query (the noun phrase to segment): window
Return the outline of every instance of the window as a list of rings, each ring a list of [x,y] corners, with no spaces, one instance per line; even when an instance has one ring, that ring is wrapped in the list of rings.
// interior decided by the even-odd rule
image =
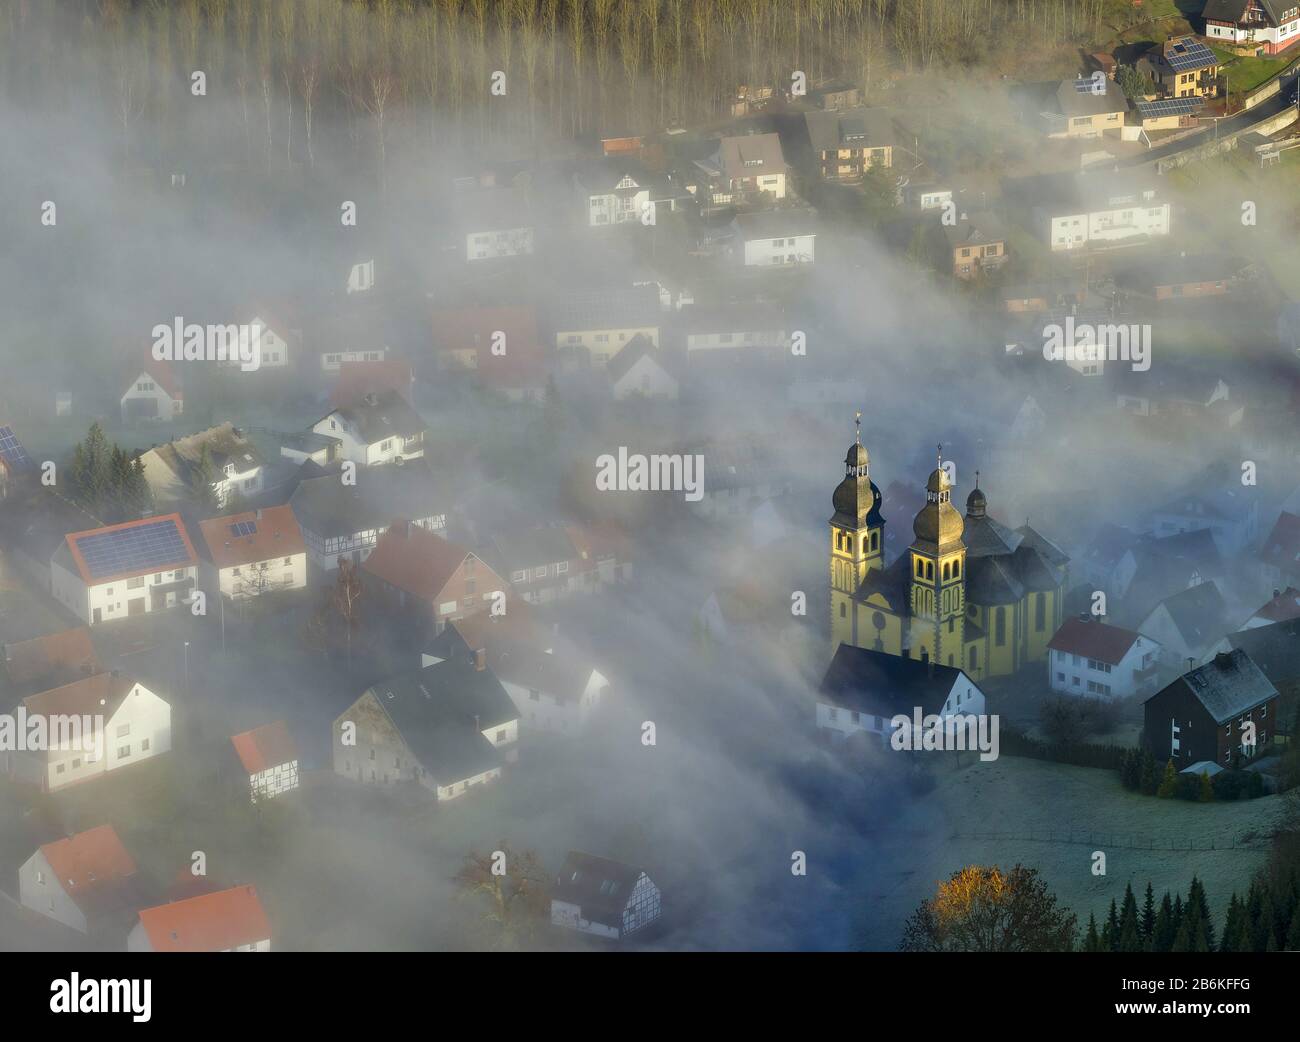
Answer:
[[[496,732],[495,741],[499,744],[506,741],[507,733],[507,729],[501,729]]]
[[[569,568],[569,562],[565,561],[556,563],[556,569],[558,574],[563,574],[568,572]]]
[[[1006,639],[1006,610],[1004,606],[998,606],[995,616],[995,639],[996,645],[1000,647],[1005,645]]]
[[[64,773],[65,769],[65,764],[60,763],[55,766],[56,774],[60,774]]]
[[[540,701],[540,692],[536,689],[530,689],[529,693],[529,697],[531,701]]]
[[[1044,593],[1038,593],[1036,597],[1035,614],[1035,630],[1041,632],[1045,626],[1045,616],[1046,598]]]
[[[526,570],[516,570],[511,573],[511,582],[522,582],[526,580],[527,576]]]
[[[145,752],[149,751],[150,747],[150,739],[146,738],[141,741],[141,751]]]
[[[129,744],[118,747],[117,754],[120,759],[129,756],[131,748]]]
[[[116,733],[117,738],[127,737],[130,733],[130,726],[129,723],[118,726]]]
[[[142,588],[145,583],[145,576],[139,576],[127,579],[127,586],[128,590]]]

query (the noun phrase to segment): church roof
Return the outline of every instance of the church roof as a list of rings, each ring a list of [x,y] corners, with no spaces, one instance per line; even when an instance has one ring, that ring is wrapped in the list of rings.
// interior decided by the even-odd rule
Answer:
[[[855,711],[888,717],[901,713],[909,715],[919,705],[926,714],[937,714],[943,707],[956,682],[963,673],[960,669],[865,649],[840,643],[819,689],[831,704]]]
[[[994,605],[1015,603],[1024,596],[1024,586],[1016,575],[1012,557],[1007,554],[968,559],[966,581],[968,602],[980,605]]]
[[[1016,532],[989,516],[972,517],[968,514],[963,539],[967,548],[968,559],[985,556],[1013,553],[1023,538]]]
[[[863,601],[876,594],[881,595],[889,606],[906,614],[908,602],[908,588],[910,580],[909,558],[905,555],[899,557],[892,563],[883,569],[877,568],[868,572],[857,592],[857,600]]]

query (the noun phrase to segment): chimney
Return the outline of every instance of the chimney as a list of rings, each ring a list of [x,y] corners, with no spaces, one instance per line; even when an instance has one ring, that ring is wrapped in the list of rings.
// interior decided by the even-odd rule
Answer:
[[[482,648],[475,649],[475,671],[483,671],[486,666],[486,650]]]
[[[263,517],[263,511],[260,507],[255,510],[255,520],[261,521]]]
[[[1232,668],[1233,664],[1233,655],[1229,652],[1220,652],[1215,655],[1215,664],[1217,668],[1222,670]]]
[[[1281,591],[1275,587],[1273,590],[1273,599],[1277,599],[1281,595]]]
[[[1084,622],[1089,622],[1091,618],[1090,612],[1083,611],[1078,613],[1078,617],[1079,621]]]

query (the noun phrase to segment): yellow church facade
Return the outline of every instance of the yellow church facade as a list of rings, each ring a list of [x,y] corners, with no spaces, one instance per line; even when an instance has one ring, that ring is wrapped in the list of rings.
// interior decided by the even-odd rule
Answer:
[[[884,519],[880,511],[881,493],[869,476],[869,455],[858,439],[845,457],[846,474],[833,496],[835,512],[830,521],[831,648],[842,643],[962,668],[974,679],[1012,674],[1028,663],[1045,660],[1049,641],[1062,622],[1069,557],[1027,525],[1013,531],[988,515],[986,495],[976,484],[968,499],[964,518],[951,503],[952,484],[940,458],[926,485],[926,502],[913,521],[914,539],[904,554],[888,565],[884,562]]]

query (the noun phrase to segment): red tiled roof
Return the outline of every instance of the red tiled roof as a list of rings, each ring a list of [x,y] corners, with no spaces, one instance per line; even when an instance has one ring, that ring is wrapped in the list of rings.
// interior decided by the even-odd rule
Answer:
[[[1282,512],[1270,533],[1263,543],[1261,558],[1267,564],[1287,572],[1300,570],[1300,515]]]
[[[32,695],[22,700],[29,714],[47,716],[56,715],[101,716],[106,720],[111,717],[134,685],[133,681],[114,673],[102,673]]]
[[[160,952],[207,952],[224,951],[271,938],[271,927],[254,886],[238,886],[232,888],[142,910],[139,918],[153,950]]]
[[[1254,617],[1266,619],[1271,622],[1283,622],[1300,617],[1300,590],[1289,586],[1254,613]]]
[[[331,392],[330,403],[333,408],[343,408],[370,394],[378,394],[388,391],[395,391],[409,401],[413,375],[410,363],[396,359],[385,360],[351,361],[341,363],[337,379]]]
[[[299,758],[297,750],[284,721],[276,721],[232,737],[232,742],[246,771],[250,774],[255,774],[273,767],[294,761]]]
[[[183,391],[180,384],[179,374],[171,361],[154,359],[151,352],[146,352],[141,369],[154,379],[157,384],[172,398],[178,400],[183,399]],[[138,372],[129,378],[134,380],[139,376]]]
[[[137,866],[111,825],[105,824],[41,846],[40,850],[63,890],[84,913],[112,903],[113,891],[137,872]]]
[[[1066,621],[1054,635],[1048,646],[1054,650],[1080,655],[1113,665],[1120,662],[1141,634],[1116,626],[1073,618]]]
[[[100,669],[88,628],[83,626],[8,645],[4,647],[6,670],[9,680],[16,685],[58,674],[71,679],[73,675],[98,673]]]
[[[362,564],[363,571],[419,598],[431,600],[438,596],[457,569],[470,554],[469,550],[408,521],[397,519],[379,539],[374,549]]]
[[[218,569],[266,561],[305,553],[305,546],[300,527],[290,506],[286,504],[255,511],[247,511],[200,522],[200,528],[209,558]],[[257,527],[252,535],[234,536],[231,527],[241,523],[252,523]]]
[[[179,513],[172,513],[66,534],[65,541],[81,578],[89,585],[98,585],[106,582],[196,565],[197,560],[192,543]],[[92,575],[76,543],[83,537],[153,524],[168,520],[174,521],[186,552],[185,559],[168,562],[156,562],[145,568],[135,569],[109,575],[96,577]]]

